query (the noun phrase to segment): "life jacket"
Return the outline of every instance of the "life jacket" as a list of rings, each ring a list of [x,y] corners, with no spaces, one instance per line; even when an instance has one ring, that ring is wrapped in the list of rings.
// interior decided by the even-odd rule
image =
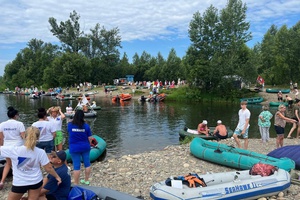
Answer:
[[[189,187],[205,187],[207,186],[203,178],[200,178],[197,174],[193,174],[189,173],[188,175],[175,177],[173,179],[176,180],[182,180],[182,183],[188,186]],[[170,178],[169,178],[165,181],[166,185],[171,186],[171,181],[172,179]]]
[[[200,186],[205,187],[207,186],[203,179],[201,178],[196,174],[189,174],[184,176],[184,180],[188,181],[189,185],[187,186],[192,187],[198,187]]]

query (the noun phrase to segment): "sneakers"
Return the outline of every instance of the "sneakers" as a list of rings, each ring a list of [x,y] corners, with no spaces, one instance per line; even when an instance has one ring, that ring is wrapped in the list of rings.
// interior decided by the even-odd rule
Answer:
[[[293,137],[289,136],[288,135],[287,139],[293,139]]]
[[[88,181],[84,181],[86,180],[82,179],[80,181],[81,184],[89,185],[91,183]]]

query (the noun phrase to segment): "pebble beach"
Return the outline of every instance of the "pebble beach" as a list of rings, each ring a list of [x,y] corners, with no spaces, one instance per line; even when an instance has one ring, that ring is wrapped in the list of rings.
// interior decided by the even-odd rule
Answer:
[[[150,200],[149,189],[154,183],[163,181],[172,176],[176,176],[185,175],[189,173],[205,174],[209,172],[221,172],[234,171],[235,169],[230,168],[204,161],[195,157],[190,153],[189,144],[182,145],[178,145],[168,146],[161,150],[146,152],[134,155],[125,155],[118,158],[105,159],[100,162],[96,162],[92,164],[92,172],[89,185],[105,187],[120,191],[146,200]],[[249,139],[249,150],[264,154],[267,154],[276,148],[275,141],[276,143],[276,138],[271,138],[269,142],[265,144],[262,143],[260,139]],[[300,186],[292,184],[286,191],[280,192],[277,196],[260,198],[260,200],[267,199],[295,200],[300,198]],[[0,199],[6,199],[11,186],[12,177],[8,177],[6,181],[4,190],[0,190]],[[300,139],[284,139],[284,145],[299,145]],[[234,140],[230,139],[222,140],[219,143],[236,146]],[[70,163],[69,165],[72,170],[72,166]],[[83,179],[83,170],[81,175]]]

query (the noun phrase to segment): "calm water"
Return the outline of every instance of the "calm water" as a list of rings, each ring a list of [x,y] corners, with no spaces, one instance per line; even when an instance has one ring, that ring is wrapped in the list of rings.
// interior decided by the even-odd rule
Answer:
[[[134,100],[121,104],[123,105],[112,103],[110,97],[98,97],[93,99],[103,108],[98,113],[98,117],[86,120],[91,125],[92,133],[101,136],[107,143],[107,157],[118,157],[122,155],[141,153],[146,151],[162,149],[169,145],[175,145],[179,144],[179,140],[178,131],[186,125],[191,128],[196,128],[199,122],[204,119],[208,120],[209,126],[215,126],[216,120],[221,119],[225,125],[234,130],[238,121],[237,113],[240,107],[239,104],[229,104],[211,103],[213,104],[165,102],[155,104],[147,102],[143,103]],[[77,105],[77,101],[54,101],[49,97],[43,97],[37,100],[29,99],[28,96],[7,95],[1,94],[0,97],[0,122],[7,120],[7,106],[13,106],[20,111],[20,119],[27,127],[37,120],[37,108],[42,107],[48,108],[53,105],[61,105],[63,112],[69,103],[72,104],[73,108]],[[261,110],[261,105],[247,105],[251,112],[250,129],[250,137],[255,138],[260,137],[257,124],[257,118]],[[275,132],[272,126],[271,131],[271,136],[275,138]],[[66,134],[66,127],[67,121],[64,121],[63,130]],[[286,132],[290,129],[290,125],[287,125]],[[270,110],[274,114],[277,108]]]

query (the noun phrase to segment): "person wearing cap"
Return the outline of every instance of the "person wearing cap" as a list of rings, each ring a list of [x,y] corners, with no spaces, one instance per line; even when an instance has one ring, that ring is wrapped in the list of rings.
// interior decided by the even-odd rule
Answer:
[[[204,135],[209,136],[209,130],[207,124],[208,124],[207,120],[203,120],[202,123],[199,124],[197,130],[199,135],[200,134],[206,134]]]
[[[281,102],[283,101],[283,95],[281,91],[280,90],[277,94],[278,101]]]
[[[268,142],[270,137],[269,136],[269,130],[271,125],[271,121],[270,121],[273,116],[273,114],[269,111],[269,107],[267,105],[263,105],[265,106],[262,106],[262,111],[259,115],[258,120],[259,132],[260,130],[261,138],[263,143]]]
[[[53,151],[50,155],[50,160],[52,164],[54,169],[61,179],[61,182],[58,186],[57,181],[51,174],[49,174],[44,178],[43,182],[43,186],[40,192],[40,196],[39,200],[45,199],[50,200],[66,200],[68,199],[68,195],[71,187],[71,179],[70,174],[67,167],[65,163],[66,159],[66,155],[65,151],[61,150],[57,151]]]
[[[55,128],[56,132],[56,136],[54,140],[54,144],[56,149],[58,150],[62,150],[63,137],[62,128],[62,124],[63,120],[65,117],[64,113],[62,113],[61,108],[58,106],[52,106],[54,107],[50,107],[47,112],[51,115],[47,117],[48,121],[50,121],[53,125]]]
[[[217,125],[214,131],[213,130],[213,134],[219,142],[220,139],[225,139],[229,136],[228,135],[227,129],[225,125],[223,125],[221,120],[218,120],[217,123]]]
[[[249,110],[247,108],[247,103],[246,101],[242,101],[240,104],[241,109],[240,109],[238,113],[239,119],[238,124],[234,132],[233,137],[239,149],[240,147],[241,149],[241,144],[239,139],[238,136],[242,136],[244,140],[244,149],[247,149],[248,147],[248,139],[249,123],[250,118],[251,114]]]

